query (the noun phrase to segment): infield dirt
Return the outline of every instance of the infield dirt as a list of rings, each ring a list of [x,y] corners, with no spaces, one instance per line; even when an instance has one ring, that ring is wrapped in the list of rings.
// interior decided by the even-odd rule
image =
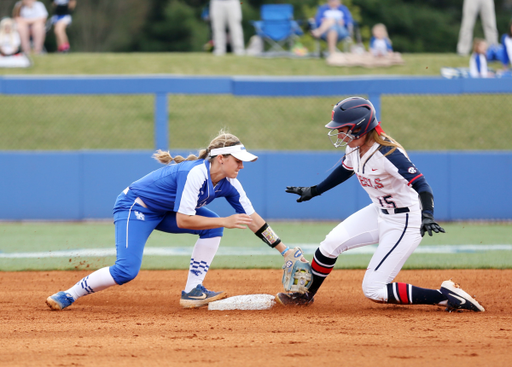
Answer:
[[[451,278],[470,294],[475,295],[487,311],[482,313],[464,312],[445,313],[442,307],[376,304],[365,298],[361,289],[364,270],[335,270],[325,281],[312,306],[305,308],[286,308],[278,305],[267,311],[208,311],[207,307],[196,309],[181,309],[178,298],[186,280],[187,271],[143,271],[131,283],[82,298],[63,311],[50,311],[44,300],[51,294],[68,288],[90,272],[0,272],[0,303],[1,333],[0,366],[301,366],[508,366],[512,365],[512,270],[443,270],[401,271],[396,280],[427,288],[438,288],[444,280]],[[274,294],[282,290],[280,270],[218,270],[212,269],[203,285],[212,290],[226,290],[229,296],[261,293]]]

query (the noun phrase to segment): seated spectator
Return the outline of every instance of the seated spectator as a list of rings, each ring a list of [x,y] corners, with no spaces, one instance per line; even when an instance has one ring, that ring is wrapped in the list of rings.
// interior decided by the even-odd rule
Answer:
[[[31,51],[31,39],[32,37],[33,49],[33,53],[38,54],[42,53],[45,37],[45,25],[48,13],[43,3],[35,0],[21,0],[15,4],[13,15],[17,25],[17,29],[20,36],[22,49],[24,53],[29,54]]]
[[[486,54],[488,46],[486,41],[482,39],[476,38],[473,43],[473,52],[470,58],[470,76],[474,78],[485,78],[492,77],[495,75],[488,70],[487,63]]]
[[[391,41],[389,38],[385,24],[380,23],[375,25],[372,29],[372,36],[370,40],[370,44],[369,47],[371,52],[373,56],[378,57],[383,57],[388,55],[388,54],[393,52]]]
[[[74,9],[76,5],[76,0],[53,0],[54,14],[51,18],[51,23],[54,27],[54,32],[56,36],[57,44],[58,48],[57,51],[61,53],[65,53],[69,52],[70,47],[69,40],[66,33],[66,28],[71,24],[72,20],[71,14]]]
[[[353,23],[351,14],[349,10],[346,6],[342,5],[340,0],[328,0],[327,4],[320,6],[315,17],[315,22],[316,28],[311,31],[311,34],[316,38],[320,38],[327,41],[329,54],[333,54],[337,52],[336,44],[346,38],[351,36],[353,28]]]
[[[20,48],[21,42],[20,37],[18,33],[15,28],[15,22],[10,18],[5,18],[0,21],[0,56],[11,56],[16,54],[20,52]]]

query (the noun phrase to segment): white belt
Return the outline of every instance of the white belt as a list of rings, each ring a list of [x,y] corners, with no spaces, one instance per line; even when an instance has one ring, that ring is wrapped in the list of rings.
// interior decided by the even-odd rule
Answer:
[[[147,208],[147,206],[138,196],[135,200],[135,204],[136,203],[140,205],[145,208]],[[128,193],[129,189],[129,187],[128,187],[122,192],[126,195]]]

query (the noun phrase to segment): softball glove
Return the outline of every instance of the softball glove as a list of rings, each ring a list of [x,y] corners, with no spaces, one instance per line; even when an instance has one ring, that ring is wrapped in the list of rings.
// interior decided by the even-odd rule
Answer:
[[[285,263],[282,268],[284,269],[282,280],[283,285],[286,292],[292,292],[305,293],[310,288],[312,281],[311,266],[303,256],[303,251],[297,247],[285,254]]]

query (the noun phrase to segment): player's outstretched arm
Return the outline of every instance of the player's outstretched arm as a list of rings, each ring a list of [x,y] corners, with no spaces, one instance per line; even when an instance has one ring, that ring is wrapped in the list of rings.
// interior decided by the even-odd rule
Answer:
[[[275,249],[280,252],[283,257],[289,256],[295,252],[296,248],[291,249],[283,243],[276,233],[273,230],[257,212],[255,212],[250,216],[253,222],[247,226],[255,233],[255,235],[258,237],[269,246]],[[308,262],[301,254],[299,259],[303,262]]]
[[[235,214],[228,217],[207,217],[196,215],[187,215],[179,212],[175,214],[178,227],[196,230],[219,228],[221,227],[233,229],[234,228],[244,229],[251,225],[252,219],[249,215],[243,214]]]
[[[316,190],[316,186],[307,187],[303,187],[287,186],[286,191],[287,193],[291,193],[296,194],[300,196],[297,200],[297,202],[300,202],[307,201],[316,196],[319,195]]]

